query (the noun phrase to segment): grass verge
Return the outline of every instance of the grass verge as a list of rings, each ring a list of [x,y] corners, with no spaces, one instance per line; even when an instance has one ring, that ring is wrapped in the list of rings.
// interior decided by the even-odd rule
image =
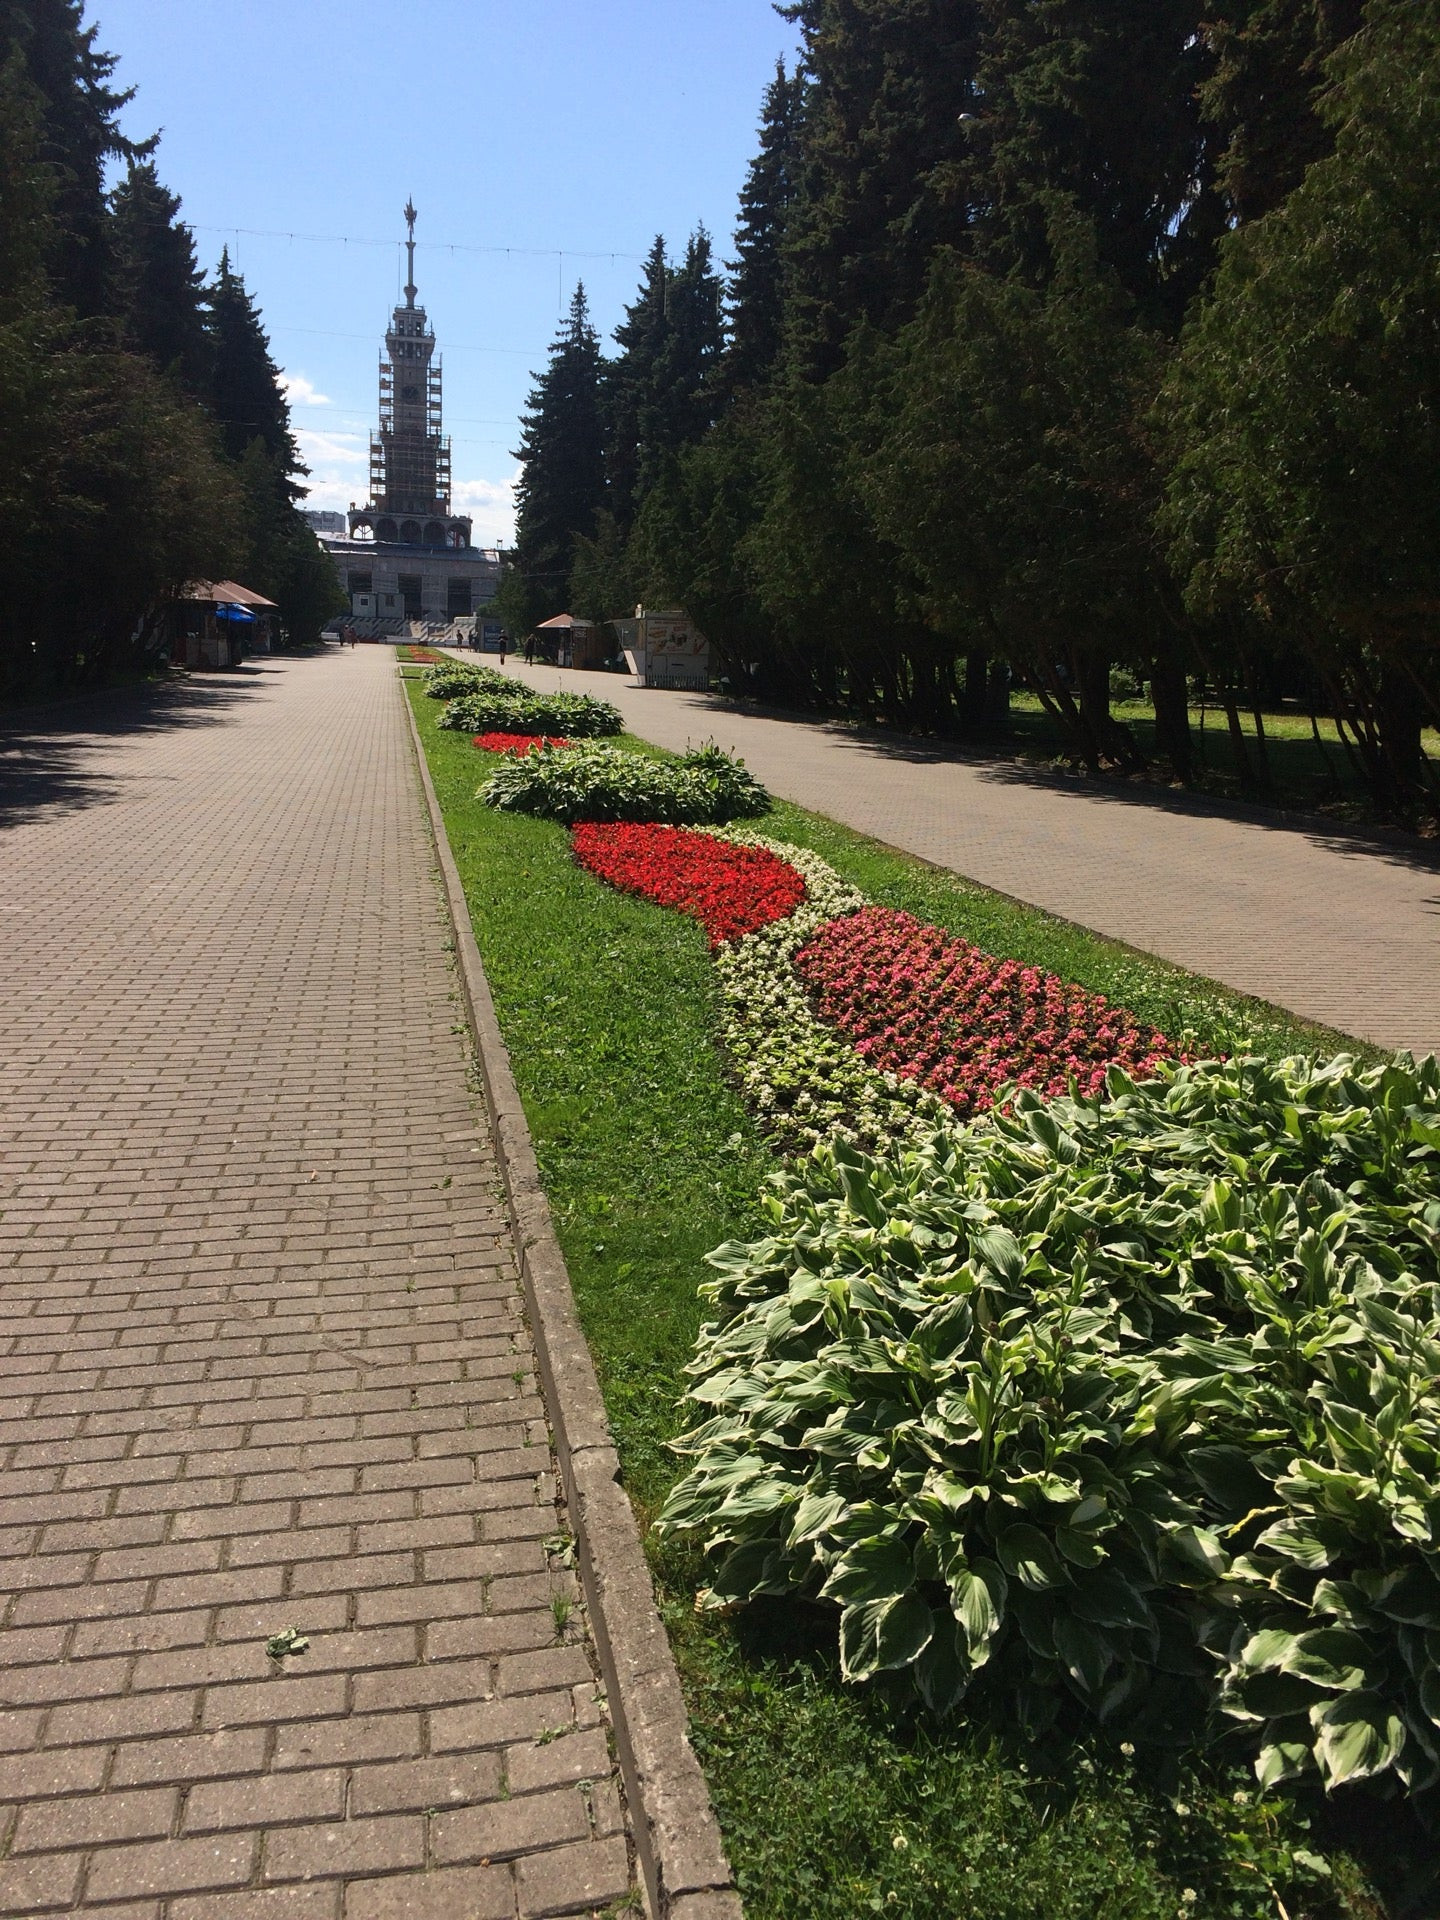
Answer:
[[[655,1563],[661,1600],[680,1664],[695,1735],[751,1920],[847,1920],[877,1912],[906,1920],[1268,1920],[1369,1920],[1383,1911],[1344,1851],[1326,1852],[1292,1802],[1258,1793],[1248,1775],[1216,1766],[1142,1778],[1125,1752],[1080,1741],[1031,1748],[996,1727],[927,1725],[873,1693],[840,1688],[825,1616],[815,1609],[753,1609],[732,1623],[693,1615],[694,1567],[677,1553]],[[696,1293],[707,1249],[755,1225],[757,1192],[776,1163],[735,1096],[715,1044],[717,1000],[703,931],[687,918],[605,888],[573,864],[563,828],[485,808],[473,798],[486,766],[466,737],[438,730],[436,704],[408,686],[632,1496],[645,1519],[676,1474],[664,1443],[676,1430],[681,1377],[701,1315]],[[783,805],[760,825],[817,851],[874,898],[1121,999],[1168,1030],[1190,1027],[1210,1047],[1245,1029],[1270,1053],[1342,1045],[1341,1039],[865,840],[834,823]]]

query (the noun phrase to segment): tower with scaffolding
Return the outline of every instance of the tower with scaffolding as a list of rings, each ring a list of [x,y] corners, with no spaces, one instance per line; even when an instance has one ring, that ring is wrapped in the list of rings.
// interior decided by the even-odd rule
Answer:
[[[405,206],[407,267],[404,304],[394,308],[379,369],[379,421],[370,443],[370,499],[367,507],[351,507],[347,518],[350,537],[434,548],[470,548],[472,520],[451,513],[451,453],[442,425],[442,363],[436,356],[436,341],[424,308],[417,305],[414,264],[416,210],[412,201]]]

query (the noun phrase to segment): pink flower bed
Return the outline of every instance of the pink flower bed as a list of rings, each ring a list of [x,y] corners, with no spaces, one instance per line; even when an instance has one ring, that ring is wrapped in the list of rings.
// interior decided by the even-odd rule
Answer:
[[[1083,1095],[1099,1092],[1110,1064],[1142,1077],[1177,1053],[1165,1036],[1120,1007],[1048,973],[991,955],[904,912],[873,906],[823,925],[797,953],[794,964],[819,1017],[845,1033],[871,1066],[920,1083],[967,1115],[988,1109],[1000,1084],[1012,1080],[1047,1096],[1065,1093],[1072,1079]]]
[[[564,737],[502,732],[488,732],[473,737],[472,744],[477,748],[489,752],[508,753],[522,757],[547,745],[553,748],[564,748],[571,744],[568,738]]]
[[[613,886],[689,914],[705,925],[712,949],[787,916],[806,897],[805,881],[793,867],[764,848],[738,845],[687,829],[647,824],[578,823],[572,831],[572,849],[578,863]]]

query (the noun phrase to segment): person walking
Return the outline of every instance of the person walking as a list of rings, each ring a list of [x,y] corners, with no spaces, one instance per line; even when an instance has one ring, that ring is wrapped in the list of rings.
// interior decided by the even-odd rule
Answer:
[[[499,663],[501,668],[505,667],[508,642],[508,635],[502,630],[500,635],[499,652]]]
[[[534,650],[534,638],[533,634],[527,634],[525,645],[525,662],[527,666],[533,664]]]

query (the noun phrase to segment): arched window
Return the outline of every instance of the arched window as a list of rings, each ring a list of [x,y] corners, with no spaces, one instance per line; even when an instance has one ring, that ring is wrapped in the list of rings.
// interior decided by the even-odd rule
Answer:
[[[426,524],[424,532],[424,543],[429,546],[443,546],[445,537],[445,531],[443,525],[437,521],[431,521]]]
[[[397,540],[397,526],[395,520],[390,518],[383,518],[376,524],[375,533],[375,538],[382,541],[393,542]]]
[[[421,531],[419,523],[415,520],[407,519],[401,523],[399,531],[400,540],[405,543],[418,544],[421,539]]]

